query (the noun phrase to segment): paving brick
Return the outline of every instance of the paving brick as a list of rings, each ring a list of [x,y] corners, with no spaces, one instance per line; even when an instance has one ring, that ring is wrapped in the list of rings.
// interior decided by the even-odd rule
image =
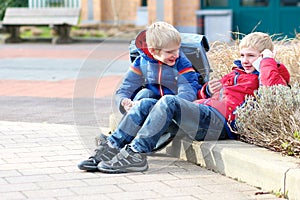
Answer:
[[[179,196],[175,196],[165,197],[161,197],[158,199],[163,200],[199,200],[199,198],[191,196],[192,195],[187,196],[185,195],[181,195]],[[151,198],[148,200],[153,200],[156,198],[151,199]]]
[[[23,192],[7,192],[3,193],[0,193],[1,199],[21,199],[19,200],[23,199],[27,199],[26,198],[22,193]]]
[[[130,192],[139,191],[155,191],[157,189],[162,190],[166,190],[170,189],[170,185],[169,187],[168,185],[158,181],[152,181],[150,182],[144,182],[134,183],[118,184],[118,185],[122,190]]]
[[[74,166],[74,162],[68,161],[69,160],[65,161],[53,161],[49,162],[51,161],[40,162],[32,163],[31,167],[33,168],[35,167],[39,168],[50,167],[56,167],[60,168],[58,167],[70,166]]]
[[[17,183],[13,184],[7,184],[1,185],[0,189],[0,193],[11,192],[19,192],[29,190],[38,190],[39,188],[36,184],[32,183]]]
[[[68,189],[50,189],[48,190],[41,190],[23,191],[23,192],[29,200],[30,199],[34,199],[32,198],[39,199],[49,198],[56,197],[54,198],[59,197],[70,196],[74,196],[74,193]]]
[[[21,183],[25,183],[40,182],[53,180],[50,176],[46,175],[31,175],[29,176],[20,176],[10,177],[6,177],[6,179],[9,183],[16,184]]]
[[[105,177],[98,178],[94,178],[81,180],[83,181],[88,185],[92,186],[97,185],[114,185],[123,184],[134,183],[137,181],[131,179],[126,176],[113,176],[114,175]],[[147,179],[147,177],[144,178]]]
[[[7,164],[6,162],[3,164],[1,164],[1,170],[13,170],[21,168],[24,169],[32,169],[33,167],[34,166],[30,163],[11,163]]]
[[[18,170],[21,174],[25,176],[31,175],[35,175],[52,174],[57,174],[62,173],[65,171],[61,169],[56,167],[49,168],[49,167],[47,168],[43,167],[45,168],[41,168],[25,169],[18,169]]]
[[[68,188],[72,188],[85,187],[89,185],[83,180],[57,180],[55,181],[48,181],[36,183],[41,189],[51,189]]]
[[[159,194],[153,191],[141,191],[133,192],[123,191],[125,192],[115,193],[111,193],[106,195],[110,197],[111,198],[117,200],[121,199],[126,200],[146,199],[154,198],[156,199],[160,199],[162,196]]]
[[[127,175],[127,179],[128,178],[133,181],[137,183],[142,182],[160,181],[177,180],[178,180],[178,178],[168,173],[146,173],[148,174],[132,175]]]
[[[115,185],[110,185],[106,184],[108,185],[96,185],[92,186],[78,187],[74,187],[70,189],[75,193],[79,195],[99,194],[113,194],[123,192],[124,190]]]
[[[154,191],[160,194],[164,197],[169,197],[192,196],[197,197],[204,194],[209,194],[212,192],[207,191],[205,185],[203,185],[203,187],[192,186],[188,187],[182,187],[179,185],[176,186],[178,187],[174,187],[167,189],[163,189],[158,188],[154,189]]]
[[[0,177],[5,177],[16,176],[20,176],[21,174],[19,171],[15,170],[0,170]]]

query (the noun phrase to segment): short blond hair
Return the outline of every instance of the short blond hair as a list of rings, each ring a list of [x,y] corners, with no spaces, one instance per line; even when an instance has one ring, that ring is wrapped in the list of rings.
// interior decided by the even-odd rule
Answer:
[[[147,45],[149,48],[160,49],[166,48],[170,43],[174,43],[180,45],[181,41],[181,37],[179,32],[172,25],[162,21],[160,21],[152,24],[147,28],[146,33],[146,41]]]
[[[254,32],[245,36],[241,41],[239,45],[239,49],[241,50],[243,48],[253,48],[261,52],[265,49],[270,49],[272,52],[274,48],[274,45],[271,38],[268,34],[261,32]]]

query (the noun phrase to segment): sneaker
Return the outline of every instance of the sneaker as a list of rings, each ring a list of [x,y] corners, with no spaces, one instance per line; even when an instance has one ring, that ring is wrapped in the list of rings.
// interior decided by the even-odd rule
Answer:
[[[118,149],[112,148],[108,145],[107,140],[107,136],[103,135],[102,138],[101,142],[99,142],[99,146],[95,149],[94,155],[93,155],[88,159],[81,162],[77,165],[80,170],[91,171],[98,171],[97,165],[102,161],[107,161],[112,159],[119,151]]]
[[[139,153],[135,152],[131,149],[129,145],[126,145],[125,147],[121,149],[119,153],[110,160],[108,161],[102,161],[98,164],[98,168],[100,172],[109,173],[120,173],[135,172],[139,172],[146,171],[148,168],[147,158],[146,155]]]

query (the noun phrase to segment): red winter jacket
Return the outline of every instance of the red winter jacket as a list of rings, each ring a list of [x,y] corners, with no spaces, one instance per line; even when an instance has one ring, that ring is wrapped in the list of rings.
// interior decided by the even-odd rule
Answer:
[[[244,102],[246,95],[253,95],[255,90],[257,90],[259,86],[259,75],[260,77],[260,84],[267,86],[275,85],[279,84],[286,85],[290,82],[290,76],[287,70],[284,65],[277,63],[274,59],[270,58],[266,58],[261,61],[260,68],[260,74],[256,71],[248,75],[244,70],[240,62],[241,61],[236,61],[237,66],[233,67],[232,71],[228,74],[222,77],[221,82],[223,86],[220,92],[215,93],[210,98],[207,92],[207,82],[198,93],[198,100],[195,101],[196,103],[208,105],[214,108],[220,112],[224,116],[226,120],[232,121],[235,119],[235,115],[233,113],[237,106],[240,106]]]

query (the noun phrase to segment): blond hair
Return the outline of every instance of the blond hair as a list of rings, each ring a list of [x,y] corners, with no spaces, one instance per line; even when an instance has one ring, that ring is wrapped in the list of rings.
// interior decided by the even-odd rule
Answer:
[[[162,49],[168,47],[168,46],[170,43],[174,43],[178,45],[180,45],[181,41],[181,37],[180,34],[172,25],[165,22],[159,21],[161,22],[156,22],[152,24],[147,28],[146,33],[146,42],[148,47],[156,49]]]
[[[254,32],[245,36],[241,41],[239,45],[239,49],[241,50],[243,48],[248,48],[250,47],[255,49],[261,52],[265,49],[270,49],[272,52],[274,48],[274,45],[271,38],[268,34],[261,32]]]

